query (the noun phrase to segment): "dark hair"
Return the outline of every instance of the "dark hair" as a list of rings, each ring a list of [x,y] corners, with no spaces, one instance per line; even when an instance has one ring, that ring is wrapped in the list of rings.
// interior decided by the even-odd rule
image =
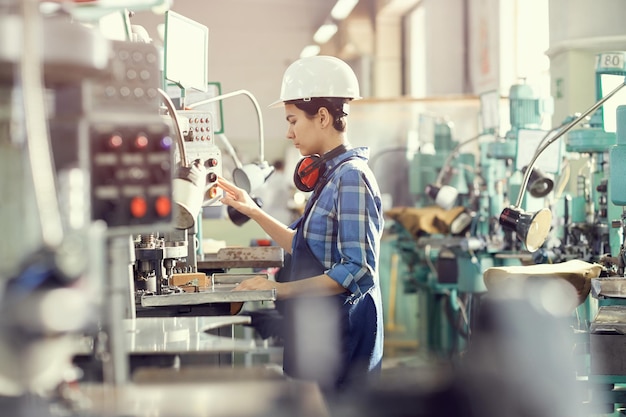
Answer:
[[[346,121],[345,116],[347,116],[347,103],[351,100],[346,98],[320,98],[316,97],[308,100],[300,100],[302,99],[287,101],[286,104],[293,104],[298,108],[306,113],[307,117],[311,118],[316,115],[321,107],[326,107],[333,118],[333,127],[340,132],[344,132],[346,128]]]

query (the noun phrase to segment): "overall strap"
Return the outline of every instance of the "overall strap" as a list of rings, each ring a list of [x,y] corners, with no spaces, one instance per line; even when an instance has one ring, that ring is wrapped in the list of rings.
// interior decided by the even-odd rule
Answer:
[[[317,199],[317,196],[330,180],[331,174],[347,161],[358,158],[356,155],[352,155],[344,159],[339,162],[329,170],[327,171],[316,185],[314,190],[311,196],[308,201],[303,214],[301,218],[303,222],[308,215],[314,203]]]

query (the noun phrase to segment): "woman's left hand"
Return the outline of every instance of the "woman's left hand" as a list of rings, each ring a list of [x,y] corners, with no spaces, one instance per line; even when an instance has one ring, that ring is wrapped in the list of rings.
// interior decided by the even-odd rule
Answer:
[[[251,290],[270,290],[275,289],[277,298],[278,298],[279,289],[283,284],[266,278],[261,276],[257,276],[245,280],[240,283],[235,287],[234,291]]]

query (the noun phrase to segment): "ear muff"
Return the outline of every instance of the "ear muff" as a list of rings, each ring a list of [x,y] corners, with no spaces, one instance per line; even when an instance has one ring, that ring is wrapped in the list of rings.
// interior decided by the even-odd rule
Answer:
[[[316,154],[302,159],[297,163],[294,173],[294,183],[297,189],[304,192],[308,192],[313,191],[318,181],[323,175],[325,168],[324,160]]]
[[[320,178],[322,178],[326,169],[325,162],[347,151],[346,145],[340,145],[327,153],[322,157],[315,155],[308,156],[300,160],[297,164],[294,173],[294,183],[297,189],[304,192],[309,192],[313,191]]]

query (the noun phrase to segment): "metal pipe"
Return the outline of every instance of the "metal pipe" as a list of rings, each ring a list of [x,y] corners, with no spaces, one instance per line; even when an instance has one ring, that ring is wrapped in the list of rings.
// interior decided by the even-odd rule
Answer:
[[[24,121],[27,138],[27,148],[41,233],[44,246],[55,247],[60,245],[63,240],[63,225],[57,197],[55,180],[56,176],[53,165],[50,141],[46,117],[45,100],[43,82],[43,26],[41,17],[39,13],[39,0],[34,0],[21,0],[23,50],[27,52],[21,54],[20,65],[20,74],[24,105]]]

